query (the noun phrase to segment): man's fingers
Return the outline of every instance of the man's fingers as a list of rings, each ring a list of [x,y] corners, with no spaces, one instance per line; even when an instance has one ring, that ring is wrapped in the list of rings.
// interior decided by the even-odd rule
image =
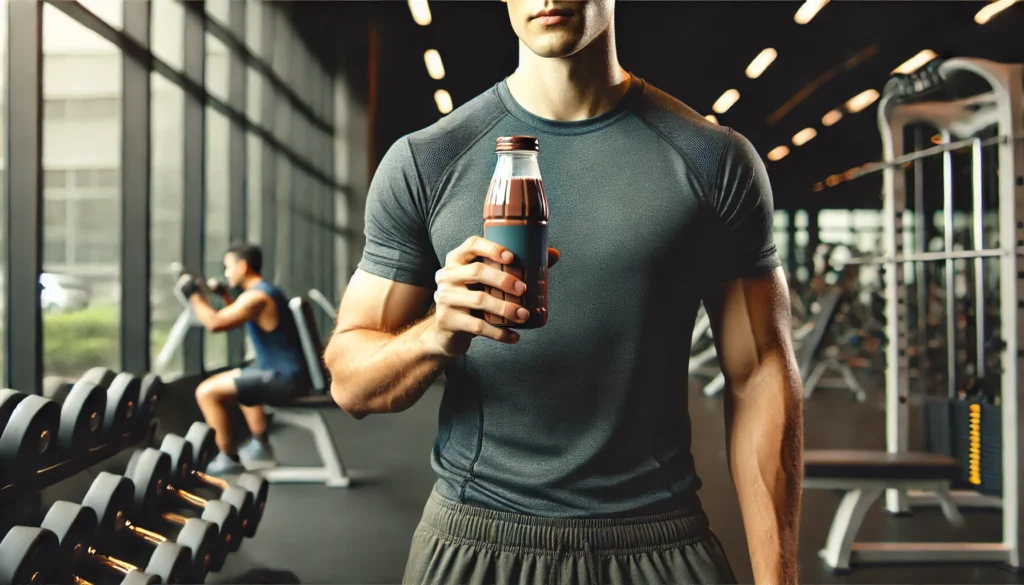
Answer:
[[[494,326],[481,319],[474,317],[467,313],[460,311],[445,311],[443,316],[439,315],[441,320],[439,325],[450,331],[463,332],[476,336],[485,337],[504,343],[512,344],[518,342],[519,336],[514,330]]]
[[[446,256],[446,266],[469,264],[481,257],[505,264],[511,262],[512,254],[505,248],[495,243],[475,235],[470,237]]]
[[[557,249],[549,247],[548,250],[548,268],[552,267],[559,261],[560,257],[560,253]]]
[[[443,304],[452,307],[463,309],[478,310],[519,323],[525,322],[529,317],[529,312],[518,304],[500,299],[484,291],[472,290],[454,287],[444,287],[438,289],[434,296],[435,302],[439,305]]]
[[[468,284],[477,283],[493,287],[511,294],[519,296],[525,292],[527,286],[522,281],[511,274],[480,262],[475,262],[466,265],[443,269],[434,275],[438,285],[453,285],[463,287]]]

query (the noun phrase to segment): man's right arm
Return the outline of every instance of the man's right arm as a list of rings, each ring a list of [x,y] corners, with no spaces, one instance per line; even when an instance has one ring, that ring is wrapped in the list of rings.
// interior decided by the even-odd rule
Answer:
[[[359,419],[371,413],[399,412],[412,406],[439,375],[450,358],[439,352],[425,334],[429,333],[433,318],[426,315],[432,303],[432,292],[425,288],[396,282],[357,269],[349,283],[341,304],[336,328],[325,350],[325,362],[332,376],[331,394],[338,405],[353,417]]]

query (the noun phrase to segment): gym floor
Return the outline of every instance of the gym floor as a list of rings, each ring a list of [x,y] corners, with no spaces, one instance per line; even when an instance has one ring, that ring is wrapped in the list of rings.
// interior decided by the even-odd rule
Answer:
[[[209,576],[207,583],[400,584],[411,537],[434,481],[429,459],[442,388],[435,384],[418,404],[404,413],[354,421],[338,409],[323,412],[354,483],[347,490],[311,485],[273,485],[259,534],[245,542],[241,550],[229,556],[223,571]],[[860,568],[840,577],[826,572],[815,555],[824,541],[841,494],[825,491],[805,491],[801,539],[801,578],[805,583],[1021,583],[1020,577],[991,566],[935,565]],[[705,486],[699,494],[714,528],[726,548],[740,583],[752,583],[741,517],[725,463],[722,400],[704,398],[699,381],[693,381],[690,402],[696,464]],[[881,394],[870,393],[868,403],[858,404],[842,392],[821,391],[805,404],[806,448],[884,448],[884,413]],[[958,530],[949,525],[938,510],[917,510],[912,518],[888,518],[877,504],[861,529],[860,540],[945,541],[988,541],[1000,539],[1000,517],[997,513],[965,511],[967,526]],[[182,380],[172,385],[160,410],[160,433],[183,433],[200,417],[189,390],[197,381]],[[123,472],[130,453],[126,452],[43,492],[34,525],[54,500],[80,501],[98,471]],[[317,457],[310,438],[300,431],[276,426],[272,436],[278,458],[292,465],[317,465]],[[912,416],[911,438],[920,436]]]
[[[229,558],[224,570],[209,577],[209,583],[391,584],[400,583],[411,537],[435,478],[428,462],[442,389],[435,385],[414,408],[400,414],[355,421],[340,411],[323,411],[354,482],[349,489],[329,489],[321,486],[273,485],[259,533]],[[1019,577],[995,567],[958,565],[861,568],[842,576],[830,575],[820,564],[815,553],[823,544],[840,495],[826,491],[805,491],[800,557],[803,583],[1020,583]],[[690,403],[697,467],[706,487],[699,492],[714,529],[727,549],[740,583],[752,583],[741,517],[726,467],[722,400],[705,398],[694,380]],[[884,448],[884,412],[880,393],[872,394],[866,404],[855,404],[847,393],[820,390],[806,404],[806,448]],[[871,513],[861,532],[861,540],[974,541],[999,539],[999,514],[967,512],[967,526],[959,530],[952,528],[937,510],[916,511],[912,518],[885,517],[879,507]],[[278,458],[297,465],[318,463],[309,437],[291,429],[274,428],[273,439]],[[160,412],[163,431],[184,432],[198,414],[181,402]]]

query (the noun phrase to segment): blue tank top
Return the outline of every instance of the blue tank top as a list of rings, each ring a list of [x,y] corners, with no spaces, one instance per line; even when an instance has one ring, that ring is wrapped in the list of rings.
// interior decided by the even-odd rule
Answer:
[[[268,295],[276,305],[279,319],[278,326],[272,331],[264,331],[254,320],[247,323],[248,332],[256,354],[257,368],[274,371],[291,380],[301,379],[308,376],[301,344],[295,320],[288,305],[288,300],[282,291],[266,281],[261,281],[253,288]]]

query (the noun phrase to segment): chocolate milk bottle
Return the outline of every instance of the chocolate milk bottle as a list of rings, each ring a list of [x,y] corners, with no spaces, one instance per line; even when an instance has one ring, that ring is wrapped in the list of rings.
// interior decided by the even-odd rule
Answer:
[[[548,226],[549,208],[538,165],[539,143],[537,138],[529,136],[498,137],[496,148],[497,162],[484,205],[484,238],[507,248],[515,256],[510,264],[502,264],[485,259],[486,264],[512,274],[523,281],[527,287],[522,297],[491,287],[485,289],[491,295],[522,306],[530,312],[530,318],[522,324],[488,313],[484,314],[486,321],[495,326],[523,329],[541,328],[547,321]]]

